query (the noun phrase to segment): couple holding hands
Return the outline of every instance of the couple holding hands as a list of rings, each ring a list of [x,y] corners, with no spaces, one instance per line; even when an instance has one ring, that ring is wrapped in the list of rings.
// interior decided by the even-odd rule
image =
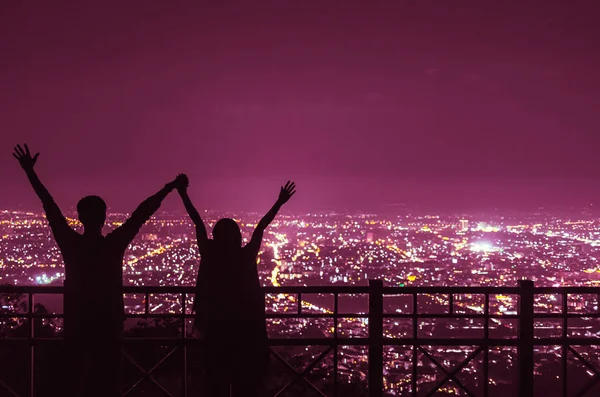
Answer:
[[[194,225],[201,261],[198,273],[194,307],[196,317],[195,326],[205,342],[204,388],[206,397],[233,396],[258,396],[270,361],[264,309],[264,297],[260,288],[257,267],[257,259],[265,229],[273,220],[280,209],[295,193],[295,184],[289,181],[281,188],[277,201],[256,227],[249,242],[243,246],[240,228],[234,220],[227,218],[219,220],[215,225],[210,239],[203,221],[188,195],[188,178],[182,173],[152,196],[143,201],[125,222],[110,233],[103,235],[107,207],[103,199],[97,196],[86,196],[77,205],[78,218],[83,226],[83,234],[74,231],[34,169],[39,153],[32,155],[27,145],[16,145],[13,155],[24,170],[34,190],[42,202],[51,230],[63,257],[65,268],[64,295],[64,335],[67,364],[65,375],[63,395],[92,397],[122,396],[122,349],[124,306],[122,290],[123,262],[125,251],[144,223],[157,211],[165,197],[173,190],[177,190]]]

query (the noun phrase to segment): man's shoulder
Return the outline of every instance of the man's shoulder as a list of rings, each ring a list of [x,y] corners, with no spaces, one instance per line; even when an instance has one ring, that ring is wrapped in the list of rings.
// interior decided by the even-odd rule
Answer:
[[[54,232],[55,239],[61,250],[70,248],[78,243],[83,237],[83,235],[76,231],[71,228],[63,230]]]
[[[135,237],[135,233],[134,235],[127,234],[128,230],[122,226],[117,228],[106,234],[104,238],[106,243],[110,245],[129,245]]]

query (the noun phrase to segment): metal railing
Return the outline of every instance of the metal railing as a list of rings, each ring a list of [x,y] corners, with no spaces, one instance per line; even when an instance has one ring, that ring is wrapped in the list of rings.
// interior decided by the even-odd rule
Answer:
[[[573,395],[582,397],[600,381],[600,372],[572,346],[600,345],[600,337],[572,337],[568,333],[570,319],[600,318],[599,304],[593,313],[568,312],[568,295],[594,295],[600,303],[600,288],[574,287],[548,288],[535,288],[532,281],[522,280],[517,287],[384,287],[381,281],[371,280],[367,286],[271,287],[263,287],[264,293],[269,296],[292,296],[297,308],[295,312],[267,312],[266,319],[327,319],[333,322],[332,337],[312,338],[270,338],[269,346],[320,346],[326,349],[302,371],[297,370],[275,351],[271,353],[293,373],[293,378],[274,395],[280,395],[298,381],[324,395],[306,376],[328,353],[333,353],[333,396],[339,396],[338,367],[339,347],[344,346],[368,346],[368,392],[370,397],[381,397],[384,392],[384,349],[397,346],[408,346],[411,350],[411,371],[405,375],[410,381],[410,395],[432,395],[451,380],[467,395],[474,396],[473,392],[459,380],[458,374],[479,355],[483,355],[483,396],[489,396],[489,348],[512,347],[517,349],[518,396],[529,397],[534,395],[534,350],[536,346],[562,346],[561,396],[567,397],[567,357],[569,353],[583,364],[592,375],[590,381]],[[27,311],[3,313],[0,319],[17,318],[24,320],[27,328],[27,336],[0,339],[0,343],[22,343],[29,347],[29,388],[26,395],[34,397],[36,348],[46,343],[54,343],[60,338],[39,338],[34,331],[35,320],[42,318],[62,318],[61,314],[34,312],[35,294],[63,294],[63,287],[7,286],[0,288],[0,294],[24,294],[27,299]],[[194,287],[123,287],[123,294],[144,295],[144,309],[142,313],[126,314],[127,318],[177,319],[188,325],[193,317],[188,300],[194,293]],[[181,377],[181,396],[188,396],[188,381],[193,374],[188,374],[188,346],[201,343],[184,330],[179,337],[157,338],[126,338],[125,343],[145,342],[155,344],[167,343],[174,347],[153,368],[145,368],[130,357],[125,357],[142,372],[142,377],[125,392],[126,396],[145,380],[153,383],[167,395],[173,395],[157,381],[153,374],[163,361],[178,350],[182,350]],[[481,337],[444,337],[420,335],[420,327],[423,321],[434,321],[470,319],[483,322]],[[451,368],[442,364],[427,350],[426,346],[470,346],[474,348],[463,361]],[[430,390],[419,390],[418,373],[420,366],[419,355],[426,357],[444,374]],[[153,294],[177,294],[180,298],[180,313],[151,313],[149,297]],[[352,318],[368,318],[368,337],[343,337],[337,332],[342,320]],[[341,313],[339,309],[340,295],[358,295],[368,295],[368,312]],[[319,312],[303,310],[303,295],[327,294],[333,296],[333,310]],[[517,297],[519,309],[510,313],[490,312],[490,296],[513,295]],[[518,323],[515,338],[490,337],[490,322],[495,319],[510,320]],[[560,312],[534,313],[535,298],[539,294],[549,294],[561,297]],[[552,319],[560,321],[560,336],[535,338],[535,320],[546,321]],[[419,312],[419,296],[436,297],[446,306],[442,313]],[[410,335],[394,336],[385,330],[386,320],[403,319],[411,323]],[[412,302],[412,311],[385,310],[385,299],[399,296],[407,298]],[[466,295],[482,297],[482,305],[472,310],[457,309],[455,298]],[[0,373],[0,389],[17,396]]]

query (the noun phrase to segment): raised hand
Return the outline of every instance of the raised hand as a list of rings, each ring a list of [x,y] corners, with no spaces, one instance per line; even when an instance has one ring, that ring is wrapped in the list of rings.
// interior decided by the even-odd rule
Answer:
[[[37,153],[32,157],[29,149],[27,144],[24,144],[25,150],[19,145],[15,146],[13,155],[19,162],[22,168],[26,170],[32,170],[37,160],[39,153]]]
[[[294,182],[289,181],[285,184],[286,185],[281,187],[279,196],[278,201],[279,204],[284,204],[296,193],[295,188],[296,186]]]
[[[187,189],[189,185],[189,180],[186,174],[179,174],[175,180],[176,188],[181,191]]]

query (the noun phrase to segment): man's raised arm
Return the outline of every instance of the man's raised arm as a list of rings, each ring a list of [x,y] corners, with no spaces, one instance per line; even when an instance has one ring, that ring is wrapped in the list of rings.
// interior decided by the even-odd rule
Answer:
[[[133,239],[143,225],[160,207],[163,201],[169,193],[175,189],[181,183],[181,179],[179,177],[168,183],[159,191],[142,202],[125,222],[125,223],[115,230],[114,233],[127,240],[128,244]]]
[[[51,228],[55,237],[59,239],[62,234],[67,231],[72,231],[60,209],[49,192],[40,180],[35,171],[34,166],[39,156],[38,152],[32,158],[28,145],[24,144],[24,149],[19,145],[15,146],[13,156],[17,159],[24,170],[34,190],[41,201]]]

